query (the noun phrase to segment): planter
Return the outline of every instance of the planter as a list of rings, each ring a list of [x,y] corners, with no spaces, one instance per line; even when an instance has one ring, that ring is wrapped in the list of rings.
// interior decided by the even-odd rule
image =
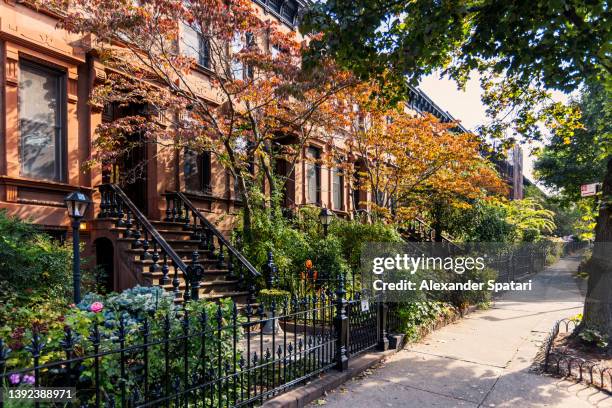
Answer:
[[[276,318],[272,319],[273,315],[271,312],[267,312],[266,315],[268,320],[266,322],[263,328],[262,329],[262,333],[265,334],[283,334],[283,331],[279,323],[279,319],[277,315]]]

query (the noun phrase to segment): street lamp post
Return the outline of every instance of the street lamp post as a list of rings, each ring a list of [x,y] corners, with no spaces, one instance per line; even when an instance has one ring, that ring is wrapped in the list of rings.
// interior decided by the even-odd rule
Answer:
[[[324,235],[326,237],[327,237],[328,231],[328,227],[330,224],[334,215],[334,213],[330,210],[328,208],[324,207],[325,208],[322,208],[320,213],[319,216],[320,221],[323,227]]]
[[[64,198],[68,213],[72,221],[73,239],[73,287],[74,303],[77,304],[81,301],[80,288],[80,282],[81,278],[80,273],[80,224],[91,201],[89,199],[86,195],[79,191],[74,191]]]

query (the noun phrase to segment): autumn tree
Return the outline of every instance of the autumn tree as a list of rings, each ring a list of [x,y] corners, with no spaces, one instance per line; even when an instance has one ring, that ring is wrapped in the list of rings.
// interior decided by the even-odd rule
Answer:
[[[460,203],[464,205],[489,193],[503,192],[505,186],[491,165],[481,153],[484,142],[474,135],[457,131],[457,123],[443,123],[430,114],[422,115],[409,111],[404,103],[394,104],[382,97],[376,86],[370,83],[363,83],[340,94],[345,107],[344,117],[347,124],[337,133],[344,137],[344,142],[353,156],[360,159],[347,162],[350,174],[357,173],[359,186],[370,191],[374,210],[383,211],[393,208],[399,218],[408,214],[433,212],[436,201],[454,205]]]
[[[481,128],[487,133],[511,139],[516,138],[541,139],[540,123],[571,138],[577,126],[578,111],[550,100],[550,90],[575,91],[588,80],[609,88],[612,68],[609,49],[612,32],[607,1],[572,0],[556,2],[544,1],[500,1],[357,0],[318,1],[305,20],[304,31],[326,32],[313,47],[327,55],[334,55],[339,63],[349,68],[361,78],[393,79],[387,88],[393,91],[405,89],[406,79],[417,82],[420,77],[440,69],[463,86],[474,70],[484,74],[485,96],[493,126]],[[610,248],[612,235],[612,144],[605,143],[595,149],[602,148],[607,166],[603,182],[603,196],[596,229],[596,247],[593,252],[594,267],[590,273],[584,316],[584,326],[596,326],[612,338],[612,258]]]
[[[137,132],[142,135],[142,143],[155,143],[159,149],[173,149],[178,157],[185,149],[192,152],[210,151],[212,156],[225,167],[236,181],[243,202],[245,231],[249,231],[253,203],[249,194],[261,173],[273,187],[273,162],[276,153],[295,159],[300,148],[273,149],[274,140],[282,135],[292,134],[298,147],[312,137],[321,134],[333,119],[332,111],[327,106],[329,98],[351,81],[350,76],[337,70],[329,59],[323,59],[314,67],[303,68],[301,58],[307,44],[295,31],[283,29],[273,18],[259,16],[251,0],[198,0],[192,1],[156,0],[141,2],[122,0],[77,0],[61,4],[46,4],[62,9],[65,17],[61,23],[69,31],[93,35],[95,53],[112,73],[106,83],[95,90],[92,100],[97,105],[117,104],[122,107],[132,104],[146,107],[146,111],[133,112],[116,121],[98,127],[95,143],[99,153],[93,160],[108,161],[117,160],[125,150],[131,148],[127,135]]]

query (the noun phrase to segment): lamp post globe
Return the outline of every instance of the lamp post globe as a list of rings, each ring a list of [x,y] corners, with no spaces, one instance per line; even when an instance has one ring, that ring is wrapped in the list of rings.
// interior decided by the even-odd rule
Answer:
[[[80,235],[79,233],[81,220],[84,216],[91,201],[85,194],[79,191],[75,191],[66,196],[64,200],[67,208],[68,214],[72,221],[73,245],[73,295],[75,304],[79,303],[81,299],[80,288],[80,282],[81,278],[80,273]]]
[[[327,236],[328,231],[328,227],[331,223],[334,216],[334,213],[330,210],[325,207],[320,210],[319,219],[323,227],[324,232],[324,236]]]

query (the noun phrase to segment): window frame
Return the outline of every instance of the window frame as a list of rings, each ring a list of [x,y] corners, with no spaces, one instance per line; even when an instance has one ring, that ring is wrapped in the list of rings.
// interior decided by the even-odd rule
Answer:
[[[206,69],[212,69],[211,51],[211,47],[210,38],[197,31],[196,31],[198,38],[198,65]]]
[[[321,167],[320,163],[316,162],[314,163],[306,162],[306,203],[309,204],[321,205],[321,185],[322,181],[321,176]],[[316,146],[307,146],[306,148],[305,155],[307,159],[320,160],[322,152],[322,149]],[[314,168],[314,174],[316,189],[316,201],[312,202],[310,195],[310,181],[308,173],[311,166]],[[309,157],[309,152],[314,152],[314,157]]]
[[[18,101],[17,109],[18,133],[18,144],[19,172],[20,176],[33,179],[51,181],[64,183],[68,180],[67,157],[67,72],[63,69],[25,58],[20,58],[19,63],[19,73],[17,97]],[[53,76],[57,81],[57,106],[55,118],[57,124],[55,128],[59,133],[59,138],[56,134],[55,153],[55,159],[57,163],[54,170],[54,178],[40,178],[29,174],[25,174],[24,170],[22,157],[23,151],[23,143],[22,120],[20,108],[22,102],[21,77],[21,73],[24,66],[29,69],[48,76]]]
[[[332,170],[332,178],[331,182],[332,188],[332,206],[334,210],[342,211],[345,205],[344,201],[344,171],[340,168],[341,161],[337,161],[336,166]],[[339,202],[336,206],[336,188],[338,189],[339,195]],[[338,178],[338,183],[336,183],[336,178]],[[338,186],[335,185],[338,184]]]
[[[185,153],[188,154],[192,154],[196,155],[196,162],[197,166],[196,171],[196,175],[191,177],[197,177],[198,190],[195,190],[187,186],[187,180],[185,180],[185,187],[187,191],[208,194],[212,194],[212,167],[211,152],[207,150],[200,152],[190,151],[186,148]],[[185,162],[183,165],[183,174],[185,175]]]

